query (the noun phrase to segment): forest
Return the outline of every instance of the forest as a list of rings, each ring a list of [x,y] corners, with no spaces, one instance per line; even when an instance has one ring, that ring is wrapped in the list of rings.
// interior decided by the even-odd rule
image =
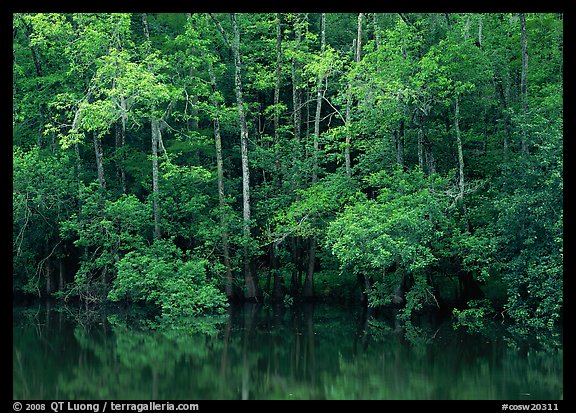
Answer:
[[[396,308],[401,319],[432,311],[448,315],[461,325],[471,325],[487,318],[507,319],[522,328],[553,328],[563,319],[563,14],[553,13],[13,13],[13,169],[13,298],[50,298],[92,305],[144,303],[168,318],[221,313],[232,303],[334,302],[373,308]]]

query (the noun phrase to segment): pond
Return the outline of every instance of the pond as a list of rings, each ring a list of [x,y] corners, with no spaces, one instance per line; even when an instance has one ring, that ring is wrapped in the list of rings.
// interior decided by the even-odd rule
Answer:
[[[418,399],[437,400],[563,400],[563,341],[560,332],[517,336],[498,321],[476,333],[454,328],[449,320],[424,319],[402,324],[391,314],[369,314],[361,309],[318,304],[273,307],[246,305],[231,309],[227,315],[158,323],[136,311],[109,311],[45,304],[13,308],[13,400],[208,400],[269,399],[414,400]]]

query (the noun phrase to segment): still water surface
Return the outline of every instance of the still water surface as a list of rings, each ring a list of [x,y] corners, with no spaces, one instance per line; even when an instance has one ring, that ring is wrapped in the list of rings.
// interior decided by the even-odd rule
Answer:
[[[426,320],[402,325],[391,315],[367,315],[359,309],[317,305],[271,308],[246,305],[223,316],[168,323],[142,320],[142,314],[90,310],[79,307],[57,307],[44,305],[30,307],[14,307],[13,315],[13,399],[18,400],[60,399],[71,400],[153,400],[172,399],[197,400],[220,399],[423,399],[458,400],[471,399],[494,400],[558,400],[563,398],[563,348],[561,334],[516,336],[497,321],[482,331],[473,333],[454,329],[449,321],[437,322]]]

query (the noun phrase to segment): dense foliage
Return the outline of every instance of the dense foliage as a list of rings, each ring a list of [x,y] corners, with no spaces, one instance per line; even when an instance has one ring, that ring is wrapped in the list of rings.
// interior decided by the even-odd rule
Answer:
[[[192,315],[221,311],[229,300],[280,301],[323,299],[354,301],[373,307],[399,306],[405,320],[418,312],[437,309],[453,315],[457,323],[468,326],[489,315],[510,319],[523,327],[551,327],[562,318],[563,299],[563,15],[551,13],[366,13],[134,14],[15,13],[13,25],[13,292],[94,302],[141,301],[155,304],[166,315]]]

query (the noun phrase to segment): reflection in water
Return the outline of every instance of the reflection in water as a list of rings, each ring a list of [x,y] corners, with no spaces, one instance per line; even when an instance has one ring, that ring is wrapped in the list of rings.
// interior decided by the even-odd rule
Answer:
[[[248,304],[231,310],[226,316],[182,320],[178,322],[142,321],[142,314],[91,312],[83,308],[15,308],[13,331],[13,399],[161,400],[166,399],[202,400],[213,399],[429,399],[557,400],[563,398],[562,366],[563,354],[561,336],[549,334],[525,339],[512,336],[501,324],[495,324],[478,333],[471,334],[453,330],[450,323],[428,320],[400,325],[393,315],[373,315],[359,310],[317,305],[266,307]]]

